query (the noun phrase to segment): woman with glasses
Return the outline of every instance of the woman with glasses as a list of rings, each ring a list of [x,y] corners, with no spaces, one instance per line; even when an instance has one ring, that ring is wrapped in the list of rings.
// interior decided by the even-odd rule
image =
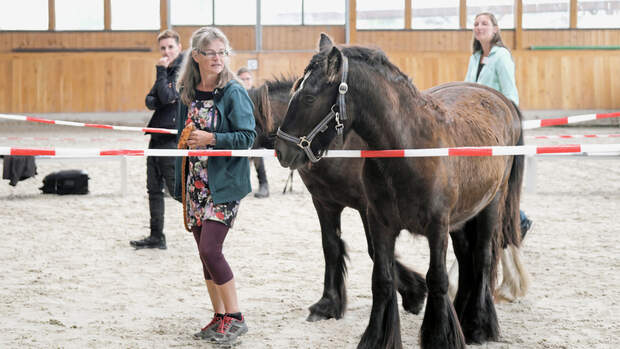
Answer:
[[[208,293],[215,313],[207,325],[193,336],[198,339],[205,339],[218,344],[234,344],[248,329],[239,307],[233,273],[222,252],[224,240],[236,217],[241,199],[251,192],[249,162],[247,157],[191,157],[187,158],[186,173],[181,173],[181,166],[177,166],[176,184],[178,193],[185,190],[187,221],[197,243]],[[247,149],[251,147],[256,134],[252,103],[246,91],[229,67],[228,57],[230,50],[229,41],[219,29],[211,27],[203,27],[194,32],[190,41],[191,48],[182,66],[177,83],[181,102],[177,122],[179,136],[188,125],[194,126],[186,143],[190,149]],[[187,179],[185,188],[181,188],[182,176]]]

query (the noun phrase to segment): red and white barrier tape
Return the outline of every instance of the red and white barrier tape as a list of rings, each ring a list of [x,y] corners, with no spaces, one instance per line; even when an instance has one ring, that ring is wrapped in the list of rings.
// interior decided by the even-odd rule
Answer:
[[[593,134],[587,134],[583,135],[551,135],[529,136],[525,136],[526,139],[567,139],[588,138],[620,138],[620,134],[603,134],[599,135]]]
[[[95,137],[91,138],[59,137],[25,137],[5,136],[1,136],[0,140],[15,141],[22,141],[57,142],[128,142],[143,143],[149,139],[144,137],[124,138],[117,138]]]
[[[84,137],[27,137],[5,136],[0,136],[0,140],[9,141],[16,141],[20,142],[24,141],[37,142],[109,142],[128,142],[141,143],[146,142],[147,138],[140,137],[138,138],[117,138],[95,137],[88,138]],[[620,138],[620,134],[587,134],[583,135],[549,135],[525,136],[526,139],[570,139],[593,138]]]
[[[550,126],[564,125],[569,124],[600,119],[620,117],[620,112],[615,112],[611,113],[589,114],[578,115],[567,117],[547,119],[533,120],[527,120],[522,122],[522,129],[531,129]]]
[[[434,148],[422,149],[380,150],[331,150],[323,157],[330,158],[396,158],[419,157],[490,156],[522,155],[561,154],[596,153],[620,152],[620,144],[577,144],[575,145],[538,146],[529,145],[517,146],[477,147]],[[185,156],[266,157],[276,157],[273,149],[239,150],[190,150],[168,149],[117,149],[105,150],[90,148],[79,149],[69,148],[45,149],[0,147],[0,155],[27,156],[79,157],[130,156],[162,156],[166,157]]]
[[[115,130],[122,131],[131,131],[155,133],[172,134],[177,134],[177,130],[172,129],[152,128],[147,128],[123,126],[84,123],[59,120],[53,120],[27,116],[16,115],[0,114],[0,119],[8,119],[22,121],[37,122],[51,124],[70,126],[95,128]]]
[[[177,130],[156,128],[147,128],[120,126],[97,124],[91,124],[58,120],[45,119],[28,116],[0,114],[0,118],[7,119],[26,121],[70,126],[87,127],[125,131],[133,131],[170,134],[177,134]],[[587,121],[607,118],[620,117],[620,112],[615,112],[611,113],[591,114],[578,115],[567,117],[549,119],[533,120],[527,120],[522,122],[523,129],[531,129],[543,127],[569,124]]]

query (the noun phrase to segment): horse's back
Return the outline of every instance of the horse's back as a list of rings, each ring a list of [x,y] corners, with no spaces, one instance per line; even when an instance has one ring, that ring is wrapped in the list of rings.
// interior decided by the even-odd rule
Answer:
[[[513,104],[499,92],[484,85],[464,82],[454,82],[436,86],[423,92],[425,97],[437,105],[443,120],[449,127],[447,129],[452,131],[458,137],[450,137],[453,141],[451,146],[481,146],[516,145],[521,133],[519,116]]]

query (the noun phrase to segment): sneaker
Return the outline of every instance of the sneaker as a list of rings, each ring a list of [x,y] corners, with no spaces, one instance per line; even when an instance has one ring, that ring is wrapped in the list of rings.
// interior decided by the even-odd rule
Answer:
[[[163,249],[167,249],[165,237],[158,238],[151,236],[150,236],[140,240],[136,240],[130,241],[130,245],[136,249],[153,248]]]
[[[239,343],[239,337],[247,332],[248,328],[242,315],[242,320],[237,320],[236,318],[230,317],[225,315],[214,334],[211,338],[211,341],[219,345],[230,346],[234,345]]]
[[[212,338],[220,324],[222,320],[222,317],[218,316],[214,316],[210,322],[198,332],[192,336],[196,339],[210,340]]]
[[[521,226],[521,239],[522,241],[525,237],[527,233],[531,228],[533,224],[533,222],[531,219],[527,218],[526,218],[522,220],[520,224]]]

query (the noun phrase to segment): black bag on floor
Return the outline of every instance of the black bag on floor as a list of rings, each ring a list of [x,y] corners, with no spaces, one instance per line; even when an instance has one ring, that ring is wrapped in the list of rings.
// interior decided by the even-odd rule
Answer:
[[[45,194],[57,194],[61,195],[70,194],[85,194],[89,193],[88,186],[89,175],[83,170],[63,170],[61,171],[54,172],[44,177],[43,182],[43,186],[39,188]]]

